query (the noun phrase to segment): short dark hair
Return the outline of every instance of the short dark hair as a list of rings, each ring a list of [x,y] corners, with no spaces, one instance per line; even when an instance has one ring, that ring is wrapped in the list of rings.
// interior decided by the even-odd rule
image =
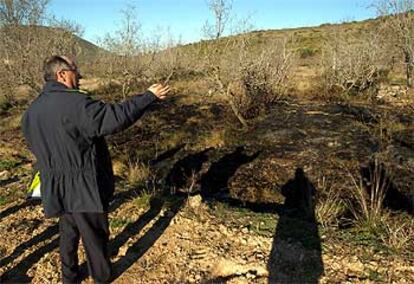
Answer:
[[[58,55],[54,55],[49,58],[46,59],[44,63],[43,71],[44,75],[44,80],[47,81],[55,80],[57,79],[56,74],[58,71],[66,69],[70,70],[73,68],[69,62],[62,56]]]

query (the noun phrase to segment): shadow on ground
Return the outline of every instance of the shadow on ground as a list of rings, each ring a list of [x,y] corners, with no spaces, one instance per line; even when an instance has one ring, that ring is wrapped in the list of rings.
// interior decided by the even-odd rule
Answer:
[[[304,172],[301,168],[297,168],[295,174],[294,178],[290,179],[282,188],[282,193],[285,198],[284,204],[272,203],[262,203],[244,202],[234,198],[228,197],[216,196],[213,200],[224,203],[237,208],[245,208],[258,213],[270,213],[279,215],[279,219],[274,233],[272,247],[267,266],[269,273],[268,283],[318,283],[320,278],[324,272],[324,267],[322,259],[321,240],[319,235],[318,226],[315,216],[315,210],[314,197],[316,193],[316,189],[306,176]],[[202,283],[225,283],[238,275],[232,275],[224,278],[222,277],[207,280]]]
[[[321,243],[315,218],[313,199],[316,190],[305,175],[302,169],[297,169],[295,175],[281,190],[286,199],[283,205],[275,203],[264,204],[244,202],[230,196],[228,190],[229,181],[240,167],[253,161],[259,156],[259,152],[249,155],[244,152],[244,147],[239,147],[210,164],[209,168],[198,180],[201,195],[208,200],[215,200],[228,203],[232,206],[248,208],[255,212],[279,214],[280,218],[275,232],[272,249],[268,264],[269,276],[269,283],[317,283],[324,270],[321,255]],[[118,278],[150,249],[168,227],[171,221],[185,203],[186,196],[172,198],[172,202],[165,204],[165,195],[151,199],[149,210],[136,221],[127,225],[109,244],[111,257],[119,254],[119,250],[131,238],[138,235],[151,221],[156,220],[149,230],[129,247],[124,255],[113,263],[113,280]],[[14,267],[3,274],[0,279],[2,283],[30,282],[31,278],[27,274],[28,270],[34,265],[46,254],[58,248],[59,244],[58,227],[54,225],[16,248],[14,252],[2,261],[3,266],[21,255],[28,249],[43,242],[48,241],[23,259]],[[199,175],[203,167],[209,160],[211,148],[188,155],[175,164],[168,175],[168,180],[172,185],[179,186],[186,185],[189,173]],[[138,193],[136,189],[116,194],[110,210],[114,210]],[[81,276],[84,280],[88,276],[86,263],[80,265]],[[17,211],[19,207],[8,212],[1,212],[5,216]],[[173,156],[179,149],[177,148],[166,156]]]
[[[269,275],[269,283],[318,283],[319,279],[323,273],[324,269],[322,258],[321,243],[315,216],[315,208],[313,200],[316,192],[316,189],[308,179],[302,169],[298,168],[295,173],[295,177],[287,182],[282,188],[282,193],[285,197],[285,201],[279,213],[279,220],[276,228],[271,252],[268,265]]]
[[[212,163],[208,171],[200,178],[201,194],[204,199],[229,197],[229,192],[228,185],[229,181],[234,175],[240,167],[253,161],[260,155],[260,151],[257,152],[251,155],[244,153],[244,146],[239,146],[232,152],[227,154],[222,157],[217,161]]]
[[[12,214],[13,214],[24,208],[32,206],[36,206],[41,204],[40,200],[25,200],[25,201],[0,212],[0,220],[1,220]]]
[[[0,260],[1,266],[5,266],[23,254],[32,247],[45,242],[48,242],[41,246],[20,261],[17,265],[3,273],[0,277],[0,283],[30,283],[32,279],[27,274],[28,270],[34,265],[46,254],[51,252],[59,247],[59,239],[58,235],[59,227],[57,224],[48,227],[42,232],[20,245],[8,256]],[[111,204],[110,211],[116,210],[120,206],[131,198],[137,195],[137,189],[132,189],[127,191],[117,193],[114,197],[114,200]],[[23,208],[32,205],[32,203],[26,202],[20,205],[10,208],[10,210],[6,210],[7,215],[14,213]],[[145,219],[152,215],[147,212],[140,220]],[[37,201],[36,205],[40,205]]]

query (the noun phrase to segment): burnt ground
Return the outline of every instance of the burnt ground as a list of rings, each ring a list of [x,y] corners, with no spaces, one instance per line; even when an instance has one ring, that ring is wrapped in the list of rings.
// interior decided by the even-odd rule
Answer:
[[[409,241],[398,251],[379,234],[353,226],[347,210],[337,216],[337,223],[322,228],[314,204],[303,205],[310,199],[301,193],[307,190],[318,200],[328,196],[323,181],[328,181],[340,199],[351,200],[352,176],[369,183],[371,165],[375,158],[380,159],[382,174],[391,186],[385,201],[389,222],[412,227],[414,167],[413,110],[376,105],[304,103],[292,101],[273,106],[268,113],[250,122],[251,127],[244,131],[223,103],[181,103],[179,97],[162,105],[154,106],[145,117],[132,128],[109,139],[112,154],[115,162],[125,165],[118,173],[117,194],[111,210],[111,249],[117,283],[294,283],[385,282],[410,283],[414,281],[413,239],[412,230],[403,236]],[[56,220],[43,220],[41,205],[24,202],[24,190],[30,178],[30,157],[21,137],[17,124],[9,122],[12,116],[2,116],[1,145],[2,172],[0,202],[1,262],[0,266],[1,282],[58,283],[59,279],[58,241]],[[143,184],[128,183],[127,165],[132,162],[140,162],[150,168],[151,174]],[[21,111],[15,110],[15,117]]]

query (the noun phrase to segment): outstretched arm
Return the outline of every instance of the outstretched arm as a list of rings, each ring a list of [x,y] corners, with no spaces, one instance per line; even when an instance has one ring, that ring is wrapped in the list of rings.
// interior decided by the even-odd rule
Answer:
[[[90,98],[86,98],[80,116],[82,120],[81,123],[84,129],[89,137],[98,137],[116,133],[125,129],[137,121],[143,114],[148,106],[156,100],[165,100],[170,89],[169,86],[163,86],[160,84],[154,84],[144,94],[136,95],[124,102],[116,104],[111,104],[100,101],[94,100]]]

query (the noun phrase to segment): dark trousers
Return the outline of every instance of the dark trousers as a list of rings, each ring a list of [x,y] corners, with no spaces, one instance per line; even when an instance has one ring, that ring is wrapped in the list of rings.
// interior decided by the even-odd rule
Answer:
[[[109,283],[111,276],[111,266],[109,257],[108,246],[109,232],[108,217],[106,213],[73,213],[62,215],[59,220],[60,240],[60,252],[62,268],[63,283],[80,283],[79,272],[78,256],[77,252],[80,238],[81,238],[86,252],[88,268],[90,274],[97,283]]]

